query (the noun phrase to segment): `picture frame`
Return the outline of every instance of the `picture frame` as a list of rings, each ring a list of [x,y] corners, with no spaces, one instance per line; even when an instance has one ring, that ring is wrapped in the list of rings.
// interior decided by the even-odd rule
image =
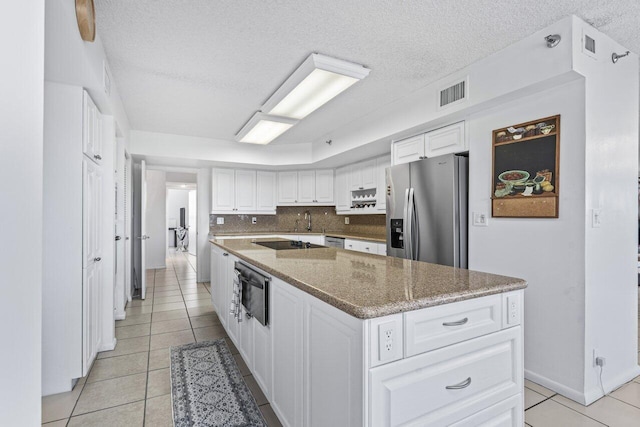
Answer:
[[[492,217],[515,218],[559,218],[560,160],[560,114],[494,130],[492,134]]]

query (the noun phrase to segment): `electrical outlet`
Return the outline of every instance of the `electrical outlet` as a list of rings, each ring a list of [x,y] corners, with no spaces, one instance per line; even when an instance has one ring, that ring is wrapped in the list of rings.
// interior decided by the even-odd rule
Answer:
[[[393,359],[395,352],[395,322],[392,321],[378,325],[378,338],[379,350],[378,352],[380,361],[385,361]]]
[[[604,367],[606,362],[606,359],[603,357],[597,357],[596,356],[595,361],[596,366]]]
[[[512,295],[507,297],[507,324],[519,324],[520,320],[519,299],[517,295]]]
[[[473,215],[473,224],[474,226],[478,226],[487,227],[488,225],[488,216],[486,213],[480,212],[474,212]]]
[[[222,217],[217,217],[216,220],[216,224],[219,225],[224,225],[224,218]]]
[[[256,217],[252,217],[251,223],[253,224],[257,224],[257,219]]]
[[[344,222],[347,226],[350,222],[349,221],[349,217],[344,217]]]
[[[597,348],[594,348],[592,352],[592,359],[593,367],[599,366],[597,364],[598,354],[599,352]]]

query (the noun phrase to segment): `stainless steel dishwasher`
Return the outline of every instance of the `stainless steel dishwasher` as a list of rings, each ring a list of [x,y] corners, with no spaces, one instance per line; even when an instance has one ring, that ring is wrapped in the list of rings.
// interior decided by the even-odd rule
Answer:
[[[343,238],[326,236],[325,239],[325,246],[331,247],[340,248],[344,249],[344,243],[345,239]]]
[[[268,290],[270,278],[254,270],[248,266],[236,261],[234,267],[240,283],[241,293],[241,302],[248,317],[254,317],[257,321],[266,326],[268,322],[269,309]]]

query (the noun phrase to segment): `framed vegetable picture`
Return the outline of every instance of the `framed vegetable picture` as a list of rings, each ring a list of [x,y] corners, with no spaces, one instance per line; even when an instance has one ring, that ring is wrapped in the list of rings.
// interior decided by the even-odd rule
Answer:
[[[560,115],[557,115],[499,129],[493,131],[492,205],[492,217],[544,218],[557,218],[559,213],[559,155],[560,133]]]

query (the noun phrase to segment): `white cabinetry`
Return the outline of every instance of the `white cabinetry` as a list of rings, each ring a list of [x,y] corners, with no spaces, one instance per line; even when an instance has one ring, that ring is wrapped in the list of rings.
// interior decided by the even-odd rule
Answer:
[[[43,180],[43,208],[46,213],[43,225],[43,248],[42,351],[44,355],[42,366],[42,394],[47,395],[70,391],[74,380],[87,374],[98,352],[113,349],[115,344],[114,293],[114,247],[113,233],[115,221],[114,170],[114,152],[115,132],[112,117],[101,115],[88,93],[81,87],[45,81]]]
[[[422,134],[394,142],[392,146],[393,160],[394,165],[406,163],[426,158],[434,157],[446,154],[463,152],[468,150],[465,135],[465,122],[463,121]]]
[[[336,212],[347,212],[351,209],[351,205],[350,176],[350,166],[347,166],[336,169],[335,182],[335,190]]]
[[[278,204],[281,205],[293,204],[297,203],[298,193],[298,173],[295,171],[286,171],[284,172],[278,172]]]
[[[377,254],[382,255],[386,255],[386,244],[369,241],[350,239],[345,239],[345,245],[344,249],[351,250],[359,252]]]
[[[275,214],[275,173],[269,172],[237,169],[239,170],[213,168],[212,173],[212,213],[222,214],[227,213],[250,214],[254,213],[267,214]]]
[[[351,171],[350,186],[352,191],[368,189],[375,189],[377,185],[376,174],[375,172],[376,168],[376,161],[374,159],[358,163],[351,166]]]
[[[292,171],[278,172],[278,205],[334,205],[334,181],[332,169],[324,169],[320,170]]]
[[[276,208],[276,172],[258,171],[256,173],[257,186],[256,184],[257,201],[256,210],[260,212],[275,212]]]
[[[391,159],[390,154],[376,159],[377,189],[376,200],[377,200],[376,204],[375,209],[382,212],[386,212],[386,169],[391,166]]]

